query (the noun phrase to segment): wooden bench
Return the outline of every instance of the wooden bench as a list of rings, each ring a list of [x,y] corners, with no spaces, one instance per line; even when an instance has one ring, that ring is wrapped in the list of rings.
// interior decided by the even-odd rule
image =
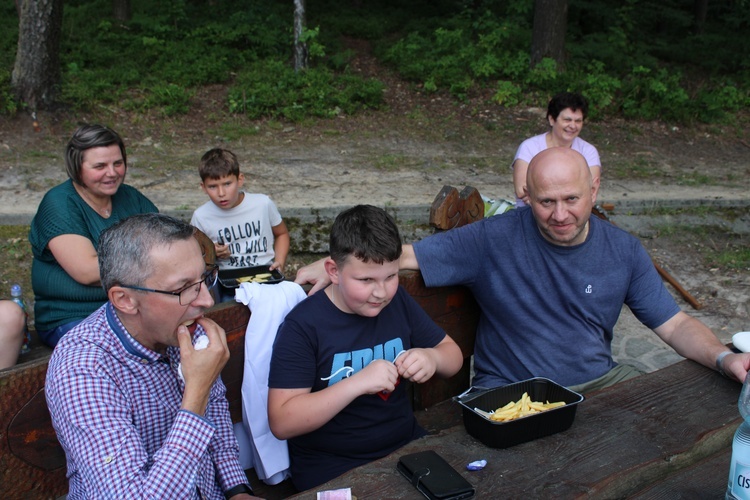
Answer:
[[[0,372],[0,482],[3,498],[55,498],[68,492],[64,453],[55,435],[45,400],[44,385],[51,350],[40,347],[34,355],[34,359]],[[470,376],[470,357],[473,353],[475,333],[480,311],[469,291],[463,287],[426,288],[420,274],[413,271],[400,272],[400,283],[438,324],[459,344],[465,359],[464,366],[458,374],[447,380],[435,379],[420,385],[409,385],[414,410],[425,409],[460,393],[468,387]],[[226,387],[233,422],[242,422],[241,397],[242,374],[244,365],[244,337],[250,314],[248,308],[236,303],[224,303],[214,306],[206,315],[225,328],[231,357],[221,374]],[[483,206],[476,190],[466,189],[461,193],[446,187],[441,191],[431,209],[431,218],[436,229],[443,230],[483,217]],[[201,240],[207,262],[212,260],[213,245]]]

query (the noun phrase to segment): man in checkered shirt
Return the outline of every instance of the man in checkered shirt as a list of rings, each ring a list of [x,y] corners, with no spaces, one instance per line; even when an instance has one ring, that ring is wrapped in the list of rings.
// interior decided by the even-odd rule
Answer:
[[[49,364],[45,389],[54,428],[66,454],[70,500],[81,498],[110,498],[241,499],[254,498],[239,460],[239,448],[233,432],[224,385],[218,377],[229,357],[224,331],[217,324],[201,315],[214,303],[208,289],[216,282],[216,269],[207,271],[192,226],[157,213],[132,216],[102,232],[98,252],[101,281],[110,300],[70,332],[58,343]],[[204,350],[192,347],[203,343],[206,335],[209,344]]]

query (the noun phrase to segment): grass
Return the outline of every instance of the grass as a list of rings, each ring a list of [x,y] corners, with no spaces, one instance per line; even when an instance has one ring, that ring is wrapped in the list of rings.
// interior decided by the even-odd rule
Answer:
[[[748,241],[743,245],[737,245],[727,249],[715,252],[710,255],[711,260],[716,263],[718,267],[732,269],[738,271],[750,271],[750,248],[748,248]]]
[[[249,125],[230,122],[228,123],[222,123],[218,130],[212,130],[209,132],[213,135],[217,135],[222,137],[228,141],[236,141],[246,137],[257,136],[260,132],[260,125]]]
[[[750,236],[746,234],[739,234],[728,231],[726,227],[712,223],[704,224],[660,224],[653,226],[659,237],[669,239],[676,247],[689,248],[700,255],[705,266],[709,268],[727,271],[738,271],[743,272],[750,271]],[[733,220],[742,215],[743,211],[739,209],[721,209],[714,207],[700,206],[674,209],[664,208],[650,210],[649,215],[690,216],[702,216],[709,220],[709,216]]]
[[[694,186],[711,185],[715,185],[720,184],[718,180],[707,175],[698,172],[694,172],[689,174],[679,176],[677,180],[678,185]]]
[[[398,154],[385,154],[375,159],[375,165],[379,170],[388,171],[396,171],[404,165],[411,162],[406,156]]]
[[[680,224],[658,224],[652,227],[655,230],[659,237],[674,237],[682,235],[689,235],[693,237],[705,238],[708,232],[705,226],[700,226]]]
[[[640,214],[647,216],[660,216],[664,215],[669,216],[690,215],[706,217],[711,216],[715,216],[730,221],[747,214],[747,209],[737,208],[726,208],[707,205],[697,205],[693,206],[677,207],[661,206],[657,206],[646,209]]]
[[[642,180],[663,178],[664,176],[656,163],[648,157],[642,156],[635,156],[628,159],[612,158],[606,165],[604,175],[609,179],[640,179]]]

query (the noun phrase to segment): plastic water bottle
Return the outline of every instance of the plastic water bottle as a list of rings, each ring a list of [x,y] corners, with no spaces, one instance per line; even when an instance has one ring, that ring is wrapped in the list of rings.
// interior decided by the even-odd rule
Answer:
[[[730,470],[727,490],[725,497],[727,499],[735,499],[750,500],[750,387],[750,376],[747,376],[744,382],[738,403],[740,413],[744,420],[735,433],[732,446],[732,456],[730,464]]]
[[[26,311],[26,307],[22,297],[22,290],[20,284],[13,284],[11,287],[11,296],[13,301],[21,307],[24,312],[27,320],[28,316],[28,312]],[[24,325],[24,339],[23,343],[21,347],[21,354],[29,353],[30,347],[31,337],[25,320]]]

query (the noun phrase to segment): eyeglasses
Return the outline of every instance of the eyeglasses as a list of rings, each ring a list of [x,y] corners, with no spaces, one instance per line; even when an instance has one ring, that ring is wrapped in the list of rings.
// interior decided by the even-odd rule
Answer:
[[[179,290],[173,291],[167,291],[141,287],[126,285],[120,285],[121,287],[141,291],[159,293],[178,296],[180,305],[186,306],[196,300],[200,293],[201,287],[204,283],[209,290],[213,288],[217,282],[219,269],[218,266],[214,266],[202,275],[202,279],[197,282],[189,284]]]

